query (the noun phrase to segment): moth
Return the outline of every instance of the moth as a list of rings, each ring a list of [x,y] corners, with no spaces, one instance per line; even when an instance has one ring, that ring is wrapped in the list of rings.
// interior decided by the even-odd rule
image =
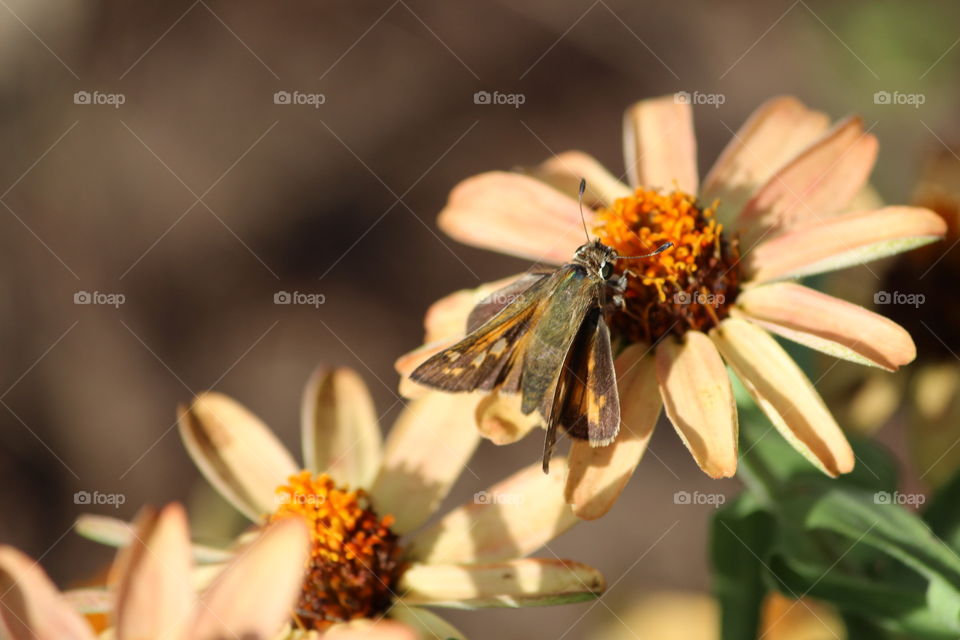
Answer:
[[[608,320],[610,311],[622,305],[628,272],[612,279],[616,260],[652,257],[673,245],[666,242],[648,255],[624,257],[598,240],[591,240],[584,221],[587,242],[577,249],[571,261],[553,272],[530,272],[478,302],[468,317],[466,338],[429,358],[410,374],[412,381],[448,392],[493,391],[521,394],[521,410],[526,416],[538,409],[546,427],[542,469],[546,474],[559,427],[571,438],[589,441],[591,446],[606,446],[614,440],[620,428],[620,408]],[[581,179],[579,193],[582,217],[582,200],[586,182]]]

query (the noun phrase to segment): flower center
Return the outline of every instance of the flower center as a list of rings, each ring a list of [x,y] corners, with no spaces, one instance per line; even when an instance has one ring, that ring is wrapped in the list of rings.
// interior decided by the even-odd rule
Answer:
[[[403,570],[398,536],[391,531],[393,516],[379,517],[371,507],[363,490],[351,491],[336,487],[332,479],[324,473],[313,477],[309,471],[301,471],[276,490],[279,506],[269,521],[295,516],[305,518],[310,532],[311,550],[308,568],[294,618],[296,625],[304,629],[325,630],[333,624],[359,618],[376,618],[389,608],[393,599],[393,590]]]
[[[616,273],[629,272],[622,311],[612,314],[613,331],[631,342],[644,341],[652,344],[669,334],[680,336],[689,330],[704,330],[716,325],[726,316],[738,293],[740,277],[738,244],[736,238],[728,240],[724,237],[723,228],[714,217],[716,205],[702,209],[693,196],[678,190],[665,194],[653,189],[638,188],[633,195],[617,199],[609,207],[598,211],[596,232],[600,240],[623,256],[643,255],[668,241],[675,246],[658,255],[639,261],[619,260],[616,265]]]

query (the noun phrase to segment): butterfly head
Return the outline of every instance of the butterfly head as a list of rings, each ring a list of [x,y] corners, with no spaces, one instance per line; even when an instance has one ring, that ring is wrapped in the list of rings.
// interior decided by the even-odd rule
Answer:
[[[615,262],[619,257],[616,250],[604,244],[598,239],[579,246],[574,255],[573,262],[582,266],[591,274],[595,274],[605,280],[612,276]]]

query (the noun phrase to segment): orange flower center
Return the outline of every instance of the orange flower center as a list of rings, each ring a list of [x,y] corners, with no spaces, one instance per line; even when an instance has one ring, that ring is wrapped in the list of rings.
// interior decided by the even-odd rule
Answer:
[[[620,260],[615,267],[618,273],[629,272],[622,311],[613,315],[614,330],[630,341],[655,342],[667,334],[681,335],[689,330],[704,330],[716,325],[726,316],[739,290],[739,253],[736,239],[726,240],[722,227],[715,218],[716,205],[702,208],[693,196],[678,190],[666,194],[652,189],[638,188],[633,195],[615,200],[610,207],[598,210],[595,231],[603,243],[613,248],[622,256],[643,255],[668,241],[675,246],[658,255],[638,261]]]
[[[325,630],[335,623],[361,618],[376,618],[388,610],[393,600],[393,590],[403,570],[398,536],[390,530],[394,518],[388,515],[381,518],[370,507],[366,494],[362,490],[352,491],[336,487],[332,479],[324,473],[313,477],[309,471],[301,471],[276,490],[279,506],[269,521],[295,516],[304,518],[309,526],[311,541],[311,556],[293,622],[302,629]]]

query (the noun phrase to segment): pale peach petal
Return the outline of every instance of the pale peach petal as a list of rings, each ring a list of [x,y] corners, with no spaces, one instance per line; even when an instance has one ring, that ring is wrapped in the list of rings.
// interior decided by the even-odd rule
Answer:
[[[134,538],[133,533],[133,525],[123,520],[107,516],[92,514],[83,514],[75,521],[74,530],[81,536],[105,545],[115,547],[123,547],[129,545]],[[199,563],[222,562],[233,556],[232,552],[224,549],[198,544],[191,545],[194,560]]]
[[[418,640],[432,640],[436,639],[449,640],[466,640],[465,635],[448,622],[428,609],[407,605],[401,601],[391,609],[388,615],[393,619],[403,623],[416,630]]]
[[[488,172],[468,179],[457,185],[451,193],[447,205],[440,214],[438,224],[447,234],[464,243],[545,263],[562,264],[568,261],[577,247],[585,243],[583,226],[577,201],[532,177],[504,172]],[[593,212],[585,209],[588,226]]]
[[[913,207],[893,206],[871,211],[853,212],[822,221],[816,221],[759,244],[745,256],[744,266],[750,284],[801,277],[840,269],[906,251],[941,239],[947,229],[942,218],[929,210]]]
[[[272,512],[276,508],[275,489],[299,469],[288,451],[263,422],[243,406],[223,394],[208,392],[198,395],[189,407],[181,406],[178,411],[180,434],[189,454],[209,482],[240,511],[257,523],[264,513]]]
[[[758,404],[791,445],[825,473],[834,476],[851,471],[854,465],[854,455],[844,435],[811,383],[793,360],[765,330],[745,320],[727,317],[719,327],[711,330],[711,336],[726,360]]]
[[[465,467],[479,442],[475,413],[479,394],[454,394],[434,391],[408,404],[389,433],[385,448],[382,465],[370,490],[372,502],[380,513],[393,515],[396,520],[392,528],[399,533],[406,533],[421,526],[437,508]]]
[[[40,567],[28,557],[12,547],[0,546],[0,629],[5,629],[11,640],[93,640],[94,634],[80,615],[72,609]]]
[[[195,609],[196,615],[190,627],[191,637],[200,640],[220,638],[271,638],[289,618],[300,592],[309,549],[309,537],[303,520],[299,518],[284,518],[270,525],[246,548],[239,550],[237,557],[202,595]]]
[[[119,568],[114,626],[118,640],[149,638],[179,638],[185,631],[194,598],[191,582],[192,563],[186,514],[182,506],[173,503],[165,508],[157,515],[151,513],[139,519],[133,542],[123,552],[118,560]]]
[[[373,479],[380,464],[382,443],[381,434],[373,401],[363,380],[350,368],[327,369],[321,368],[314,372],[304,391],[302,402],[301,423],[305,467],[316,473],[328,473],[337,483],[354,488],[368,486]]]
[[[461,338],[466,334],[468,316],[477,304],[499,289],[520,279],[525,274],[517,274],[492,282],[483,284],[476,288],[459,290],[444,297],[433,303],[427,310],[424,321],[425,329],[425,343],[443,341],[455,338]]]
[[[913,360],[916,355],[916,348],[908,333],[896,323],[864,308],[795,283],[781,282],[748,289],[737,297],[737,308],[755,322],[777,334],[833,356],[893,371]]]
[[[719,213],[722,220],[731,221],[738,215],[757,188],[765,182],[790,159],[820,137],[829,125],[829,119],[824,113],[807,108],[803,103],[791,96],[781,96],[770,99],[755,110],[730,141],[704,180],[700,199],[708,205],[719,198],[720,204]]]
[[[584,196],[584,204],[592,208],[607,207],[616,199],[629,196],[633,190],[612,174],[595,158],[581,151],[566,151],[552,157],[531,170],[531,175],[546,182],[555,188],[573,198],[578,198],[580,180],[584,178],[587,187]]]
[[[737,219],[736,225],[743,235],[747,247],[760,238],[772,236],[804,224],[821,220],[843,210],[850,201],[865,185],[876,159],[878,143],[873,135],[865,133],[861,118],[851,117],[839,123],[829,132],[768,179],[747,203]]]
[[[403,602],[420,605],[424,604],[462,608],[539,606],[561,604],[596,599],[605,589],[604,577],[595,569],[579,563],[556,559],[528,558],[485,564],[414,564],[403,574],[400,584]]]
[[[521,411],[521,396],[517,394],[506,394],[495,391],[490,393],[483,393],[480,397],[476,410],[478,427],[480,435],[497,445],[511,444],[520,440],[536,427],[541,426],[542,420],[537,412],[525,415]]]
[[[670,191],[676,188],[691,194],[696,193],[698,185],[697,155],[691,106],[674,95],[640,101],[629,108],[624,115],[623,140],[626,169],[630,186],[637,187],[659,188]]]
[[[680,437],[704,472],[713,478],[730,477],[737,471],[738,427],[736,406],[726,369],[715,346],[705,334],[697,331],[687,331],[682,342],[669,336],[656,347],[656,373],[665,410]]]
[[[429,527],[411,542],[410,559],[426,563],[486,562],[525,556],[573,526],[578,520],[564,500],[563,487],[567,464],[563,458],[556,458],[551,463],[550,474],[543,474],[540,463],[529,466],[485,491],[478,492],[472,501],[453,510],[438,522]]]
[[[337,624],[321,635],[323,640],[433,640],[441,636],[419,636],[413,626],[398,621],[388,620],[380,620],[376,621],[361,619],[347,623]],[[305,636],[304,640],[315,640],[316,636]]]
[[[566,481],[565,496],[576,515],[582,519],[591,520],[602,516],[611,508],[632,475],[646,448],[661,411],[662,404],[658,390],[654,358],[647,345],[633,344],[618,356],[615,362],[621,408],[621,428],[616,440],[606,447],[592,447],[587,441],[575,440],[571,446],[569,457],[569,473]]]

